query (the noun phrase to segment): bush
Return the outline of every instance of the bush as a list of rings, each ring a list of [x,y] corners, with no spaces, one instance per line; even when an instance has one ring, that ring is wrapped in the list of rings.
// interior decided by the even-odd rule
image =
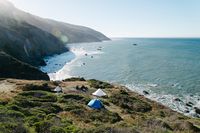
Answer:
[[[138,132],[131,128],[126,128],[114,127],[102,126],[98,126],[98,127],[87,129],[83,129],[77,133],[138,133]]]
[[[69,78],[62,81],[87,81],[82,77],[74,77],[70,78]]]
[[[50,132],[53,133],[66,133],[64,129],[61,127],[53,126],[52,128],[51,126]]]
[[[0,101],[0,105],[4,105],[8,104],[8,101]]]
[[[63,96],[64,99],[79,100],[82,100],[84,97],[80,95],[72,94],[66,94],[64,95]]]
[[[28,109],[25,109],[16,105],[11,104],[11,106],[10,104],[7,108],[10,110],[13,110],[18,111],[22,113],[26,116],[30,116],[31,114]]]
[[[38,110],[41,108],[31,108],[30,111],[31,115],[34,116],[38,117],[39,118],[44,119],[46,115],[44,111]]]
[[[105,82],[93,79],[89,80],[88,81],[89,85],[94,88],[99,88],[103,89],[108,88],[113,88],[113,85],[110,84]]]
[[[71,125],[64,128],[64,129],[66,133],[77,133],[78,131],[78,130],[75,126]]]
[[[48,85],[47,83],[39,84],[35,84],[37,83],[33,84],[27,84],[21,88],[23,89],[21,90],[26,91],[37,90],[48,91],[52,91],[50,90],[55,89],[49,86]]]
[[[110,102],[111,102],[116,105],[121,107],[122,108],[127,110],[127,112],[144,112],[142,113],[146,112],[151,111],[152,107],[148,103],[134,97],[128,95],[128,93],[124,91],[120,91],[120,93],[116,93],[112,94],[110,98]]]
[[[20,107],[25,108],[31,108],[39,106],[43,105],[42,104],[41,102],[31,101],[30,100],[26,98],[27,99],[23,98],[25,99],[15,99],[17,100],[12,103],[15,104]]]
[[[81,108],[81,107],[77,105],[71,104],[72,105],[68,105],[64,107],[64,111],[70,111],[78,109],[76,108]]]
[[[55,117],[57,117],[57,115],[53,113],[50,113],[52,114],[48,114],[46,117],[46,120],[50,120]]]
[[[78,101],[78,103],[87,104],[90,100],[90,98],[89,97],[85,97],[77,94],[67,94],[63,95],[59,101],[60,102],[62,103],[73,104],[73,102],[77,103]]]
[[[105,110],[102,110],[98,111],[93,111],[92,113],[88,114],[88,118],[92,120],[93,121],[105,122],[114,123],[121,121],[123,119],[117,114],[119,113],[113,113],[109,111]]]
[[[63,109],[59,106],[57,104],[49,103],[45,103],[39,108],[37,109],[40,110],[46,113],[47,114],[54,113],[58,113],[62,111]]]
[[[25,117],[23,113],[16,111],[10,110],[9,109],[6,113],[7,116],[13,118],[17,119],[18,118],[24,118]]]
[[[50,132],[50,128],[52,125],[50,122],[46,121],[41,121],[39,122],[38,122],[34,124],[36,132],[41,133],[49,133]]]
[[[81,116],[85,114],[84,110],[80,108],[76,108],[78,109],[71,110],[70,112],[76,115]]]
[[[28,98],[33,101],[50,102],[56,102],[57,100],[56,94],[55,96],[54,94],[43,91],[29,91],[27,92],[23,92],[18,95],[29,97]]]
[[[30,126],[32,126],[36,123],[42,120],[43,119],[36,117],[38,116],[33,116],[26,118],[26,120]]]
[[[0,132],[3,133],[28,133],[28,131],[22,123],[16,123],[18,122],[14,123],[6,122],[8,123],[1,123],[0,121]]]

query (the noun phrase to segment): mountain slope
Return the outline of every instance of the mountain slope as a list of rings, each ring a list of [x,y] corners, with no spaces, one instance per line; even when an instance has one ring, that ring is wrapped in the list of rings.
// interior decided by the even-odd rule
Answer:
[[[27,64],[17,60],[4,52],[0,51],[0,71],[1,69],[0,76],[2,78],[14,78],[18,79],[39,80],[49,80],[49,77],[44,73],[38,70],[38,69]]]
[[[69,43],[88,42],[95,42],[107,40],[111,40],[110,39],[101,33],[87,27],[74,25],[62,22],[59,22],[54,20],[41,18],[37,16],[27,13],[16,8],[11,4],[6,6],[10,8],[9,12],[10,13],[5,15],[12,17],[19,21],[23,21],[28,23],[45,31],[57,37],[63,41],[63,37],[64,39],[64,43]]]
[[[68,49],[66,46],[67,43],[88,42],[93,42],[97,41],[110,40],[106,36],[96,31],[86,27],[78,26],[73,25],[48,19],[44,19],[30,14],[20,10],[16,8],[13,4],[8,1],[4,0],[0,0],[0,51],[3,51],[7,56],[15,58],[15,61],[20,62],[24,62],[30,65],[37,67],[45,64],[43,58],[46,56],[50,56],[54,54],[59,54],[68,51]],[[11,75],[17,73],[19,69],[14,69],[11,71],[7,71],[8,75]],[[9,66],[16,63],[9,62],[5,62],[3,59],[4,66],[6,66],[5,63]],[[43,73],[41,71],[41,77],[43,77]],[[19,76],[23,79],[27,77]],[[8,61],[14,61],[13,59]],[[25,64],[24,67],[28,67]],[[1,70],[0,68],[0,72],[4,72]],[[44,79],[47,80],[46,76]],[[27,74],[29,74],[27,70]]]
[[[10,19],[8,22],[12,21],[12,23],[9,23],[9,26],[1,25],[0,23],[0,49],[21,61],[25,62],[34,66],[38,66],[43,64],[43,57],[55,54],[61,53],[65,51],[67,51],[67,49],[63,44],[62,42],[52,35],[38,28],[23,22],[19,23],[18,23],[14,20]]]

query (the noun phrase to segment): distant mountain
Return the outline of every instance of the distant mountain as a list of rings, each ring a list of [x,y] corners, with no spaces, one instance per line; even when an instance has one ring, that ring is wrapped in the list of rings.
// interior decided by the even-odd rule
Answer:
[[[58,53],[63,53],[61,52],[67,51],[67,49],[60,40],[55,37],[47,32],[44,31],[25,22],[18,23],[14,20],[11,19],[7,22],[11,22],[8,27],[2,26],[0,22],[0,49],[10,55],[18,59],[19,60],[35,66],[43,65],[43,57],[46,56]],[[0,20],[1,22],[1,17]]]
[[[13,4],[8,1],[4,0],[0,0],[0,51],[4,52],[5,54],[2,54],[1,57],[7,55],[20,61],[36,67],[46,64],[43,59],[46,56],[50,56],[54,54],[59,54],[69,50],[66,46],[67,43],[90,42],[109,40],[106,36],[96,31],[86,27],[78,26],[73,25],[48,19],[44,19],[30,14],[20,10],[16,8]],[[6,64],[10,65],[9,62],[5,62],[3,63],[5,68]],[[14,70],[9,72],[11,73],[18,70]],[[2,71],[0,69],[0,74]],[[45,74],[41,72],[42,75]],[[15,78],[14,76],[10,78]],[[20,70],[23,71],[23,69]],[[28,71],[25,72],[28,73]]]
[[[87,42],[95,42],[107,40],[111,40],[110,39],[101,33],[89,28],[81,26],[74,25],[49,19],[45,19],[31,14],[27,13],[16,8],[11,3],[7,1],[7,2],[6,6],[5,3],[2,8],[0,4],[0,10],[6,10],[4,11],[6,12],[2,13],[8,17],[13,18],[18,21],[22,21],[41,29],[57,37],[63,41],[62,37],[63,37],[67,38],[63,40],[65,40],[64,43],[68,43]],[[1,1],[6,1],[4,0],[0,0]]]

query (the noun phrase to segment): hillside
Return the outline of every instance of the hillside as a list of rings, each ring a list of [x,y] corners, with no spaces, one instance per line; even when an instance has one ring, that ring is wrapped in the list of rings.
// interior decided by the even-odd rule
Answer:
[[[31,80],[35,79],[40,80],[49,80],[49,77],[44,73],[40,71],[36,68],[30,65],[20,61],[12,57],[4,52],[0,51],[0,68],[1,72],[0,73],[0,77],[9,78],[24,79]]]
[[[197,118],[189,118],[153,101],[147,99],[140,95],[129,91],[126,87],[111,84],[95,80],[85,80],[82,78],[72,78],[61,82],[39,81],[33,81],[9,79],[1,79],[0,82],[0,125],[0,131],[8,133],[17,132],[24,133],[28,132],[35,133],[35,132],[42,133],[65,133],[69,132],[86,133],[101,133],[103,132],[112,133],[173,133],[171,132],[180,133],[196,133],[200,132],[200,120]],[[98,110],[88,107],[87,104],[94,96],[90,94],[99,88],[103,88],[101,89],[109,95],[100,99],[104,105],[104,108]],[[56,94],[53,90],[59,84],[63,89],[63,93]]]
[[[110,39],[101,33],[92,29],[87,27],[70,24],[53,20],[49,19],[45,19],[25,12],[16,8],[9,2],[5,0],[4,0],[0,0],[0,2],[3,1],[4,4],[2,4],[0,5],[1,15],[6,15],[6,17],[12,18],[18,21],[19,22],[25,22],[38,28],[51,34],[59,39],[63,41],[64,39],[64,43],[68,43],[87,42],[95,42],[107,40],[111,40]],[[6,1],[6,5],[5,2],[5,1]]]
[[[110,40],[106,36],[96,31],[86,27],[78,26],[73,25],[48,19],[44,19],[30,14],[20,10],[16,8],[13,4],[8,1],[4,0],[0,0],[0,51],[4,52],[8,55],[14,58],[20,62],[23,62],[33,66],[38,67],[45,64],[43,59],[45,56],[49,56],[62,53],[68,51],[68,49],[66,46],[67,43],[88,42],[93,42],[97,41]],[[11,72],[18,73],[14,68],[13,71],[7,71],[8,75],[13,75]],[[41,72],[41,78],[44,73]],[[9,77],[12,78],[18,78],[16,77]],[[0,60],[1,63],[4,60]],[[9,62],[3,62],[4,64]],[[26,72],[22,70],[24,73]],[[23,75],[19,76],[20,77]]]

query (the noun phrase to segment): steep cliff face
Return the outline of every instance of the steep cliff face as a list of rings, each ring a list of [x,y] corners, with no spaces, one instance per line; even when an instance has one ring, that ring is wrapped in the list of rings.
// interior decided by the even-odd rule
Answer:
[[[25,12],[18,9],[11,3],[5,0],[0,0],[0,51],[2,51],[8,56],[16,60],[9,60],[10,62],[4,60],[4,68],[6,64],[11,67],[10,65],[15,63],[11,61],[23,62],[36,67],[46,64],[43,59],[46,56],[50,56],[54,54],[59,54],[68,51],[68,49],[66,46],[67,43],[88,42],[93,42],[98,41],[109,40],[110,39],[99,32],[86,27],[78,26],[73,25],[48,19],[44,19],[30,14]],[[14,69],[10,71],[5,72],[9,75],[19,73],[18,70],[20,69]],[[1,67],[0,72],[0,78],[2,71],[3,67]],[[23,65],[24,69],[29,66]],[[44,79],[48,79],[45,76]],[[24,76],[18,76],[23,77]]]
[[[49,80],[49,76],[44,73],[40,71],[36,68],[28,64],[22,62],[5,53],[5,52],[0,51],[0,77],[3,78],[11,78],[20,79],[37,80]]]
[[[52,35],[46,32],[41,30],[38,28],[26,23],[17,23],[13,22],[15,23],[9,25],[8,27],[4,27],[0,24],[0,49],[10,55],[18,59],[19,60],[35,66],[43,65],[43,57],[55,54],[58,54],[68,50],[67,49],[63,44],[62,42]]]

